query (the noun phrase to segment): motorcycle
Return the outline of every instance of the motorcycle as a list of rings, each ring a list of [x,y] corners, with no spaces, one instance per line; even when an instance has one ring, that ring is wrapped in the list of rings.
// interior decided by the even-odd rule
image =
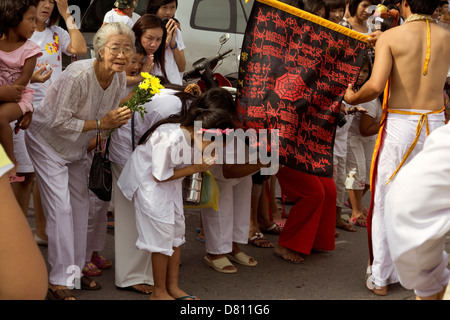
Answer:
[[[222,62],[234,49],[229,49],[222,53],[220,51],[223,45],[229,40],[230,36],[229,34],[224,34],[219,38],[220,46],[217,54],[208,58],[203,57],[192,64],[193,69],[189,71],[184,74],[183,79],[187,82],[195,81],[195,79],[199,79],[197,82],[203,93],[204,92],[209,89],[217,87],[222,87],[224,88],[234,95],[236,94],[236,88],[233,87],[231,81],[221,74],[214,71]]]

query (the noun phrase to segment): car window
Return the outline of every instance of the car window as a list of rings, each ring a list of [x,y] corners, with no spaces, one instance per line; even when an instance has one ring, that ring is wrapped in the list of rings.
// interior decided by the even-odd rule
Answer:
[[[220,31],[227,32],[233,32],[234,27],[232,23],[232,12],[231,1],[223,1],[211,0],[199,0],[195,1],[191,20],[191,27],[195,29],[208,30]]]
[[[250,15],[254,0],[252,0],[245,4],[245,0],[240,0],[238,1],[237,2],[237,30],[236,28],[237,33],[239,33],[244,34],[246,29],[248,19]]]

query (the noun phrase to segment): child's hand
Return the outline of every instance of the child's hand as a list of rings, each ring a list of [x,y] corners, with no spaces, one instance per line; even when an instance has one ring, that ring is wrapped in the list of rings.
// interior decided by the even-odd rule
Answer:
[[[28,129],[29,126],[32,120],[32,118],[33,112],[26,112],[21,118],[17,120],[14,131],[16,135],[18,133],[20,129],[24,130]]]
[[[202,163],[200,164],[193,164],[195,172],[203,172],[208,171],[211,167],[215,165],[218,158],[216,157],[207,156],[203,156],[202,159]]]
[[[52,75],[53,69],[50,69],[47,73],[47,67],[45,66],[35,71],[32,76],[30,82],[33,83],[43,83],[50,79],[51,75]]]
[[[346,114],[353,114],[358,112],[361,113],[367,113],[368,111],[367,109],[363,108],[358,105],[357,106],[353,106],[346,109]]]
[[[3,85],[5,86],[0,86],[0,101],[5,102],[15,102],[17,103],[21,101],[22,96],[22,92],[25,88],[24,86],[20,85]]]

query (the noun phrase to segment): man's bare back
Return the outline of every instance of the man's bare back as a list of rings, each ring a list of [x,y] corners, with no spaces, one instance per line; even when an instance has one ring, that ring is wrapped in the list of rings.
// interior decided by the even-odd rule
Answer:
[[[427,73],[423,74],[427,50],[427,22],[424,20],[405,22],[402,26],[396,27],[385,32],[377,39],[375,50],[375,61],[371,77],[361,89],[355,93],[350,85],[344,98],[347,103],[355,105],[376,99],[384,90],[387,80],[390,79],[390,92],[388,104],[391,109],[408,109],[439,110],[444,107],[444,101],[443,92],[447,74],[450,64],[450,31],[430,22],[431,34],[431,52]]]
[[[414,109],[437,110],[442,109],[444,105],[443,91],[450,63],[450,32],[434,23],[430,23],[431,31],[431,53],[427,73],[425,76],[423,73],[427,49],[427,24],[424,20],[405,23],[399,27],[387,31],[379,40],[377,44],[383,51],[389,49],[392,59],[392,67],[390,75],[390,88],[389,107],[393,109]],[[382,53],[381,59],[386,57],[382,56],[387,53]]]

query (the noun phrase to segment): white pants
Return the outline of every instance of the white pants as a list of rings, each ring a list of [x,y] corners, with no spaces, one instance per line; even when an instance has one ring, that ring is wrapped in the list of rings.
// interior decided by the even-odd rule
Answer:
[[[213,167],[221,170],[210,170],[215,177],[219,190],[219,212],[211,208],[201,210],[202,223],[204,231],[206,252],[210,254],[226,254],[232,252],[232,242],[244,244],[248,243],[248,238],[250,219],[251,196],[252,182],[251,176],[247,176],[239,179],[224,179],[221,171],[223,166],[217,165]]]
[[[346,165],[347,176],[345,184],[347,189],[354,190],[364,190],[365,186],[370,184],[370,172],[375,143],[375,140],[368,140],[361,136],[355,135],[349,135],[348,140],[347,160]]]
[[[379,286],[387,286],[388,284],[398,282],[398,275],[394,268],[389,249],[387,239],[385,221],[385,215],[390,213],[385,211],[385,198],[391,185],[386,183],[398,167],[407,151],[415,138],[419,115],[405,115],[389,113],[386,121],[384,139],[379,154],[377,170],[372,218],[372,243],[373,255],[372,274],[375,284]],[[436,114],[428,115],[428,121],[430,132],[443,125],[444,125],[444,114]],[[408,159],[406,164],[423,148],[423,144],[426,138],[425,123],[418,142]],[[416,112],[428,112],[423,110],[412,110]]]
[[[115,224],[114,228],[115,250],[115,285],[122,288],[139,284],[144,284],[153,285],[153,276],[151,258],[151,254],[145,250],[141,250],[136,247],[136,241],[138,237],[134,207],[132,202],[125,198],[120,189],[117,185],[117,181],[124,166],[112,163],[113,185],[113,197]]]
[[[72,286],[74,267],[78,267],[79,276],[85,263],[89,201],[86,167],[87,158],[85,155],[82,159],[72,162],[68,162],[64,160],[48,146],[41,144],[27,129],[25,139],[29,154],[34,167],[41,195],[41,199],[46,219],[46,232],[48,236],[48,262],[50,266],[49,283],[56,285]]]
[[[19,130],[17,134],[13,133],[14,155],[18,164],[17,173],[30,173],[35,172],[25,144],[25,130]],[[15,125],[16,121],[10,122],[11,130],[14,130]]]
[[[335,183],[337,192],[336,207],[342,208],[344,202],[346,190],[345,186],[346,174],[346,157],[337,156],[335,153],[333,156],[333,179]]]

